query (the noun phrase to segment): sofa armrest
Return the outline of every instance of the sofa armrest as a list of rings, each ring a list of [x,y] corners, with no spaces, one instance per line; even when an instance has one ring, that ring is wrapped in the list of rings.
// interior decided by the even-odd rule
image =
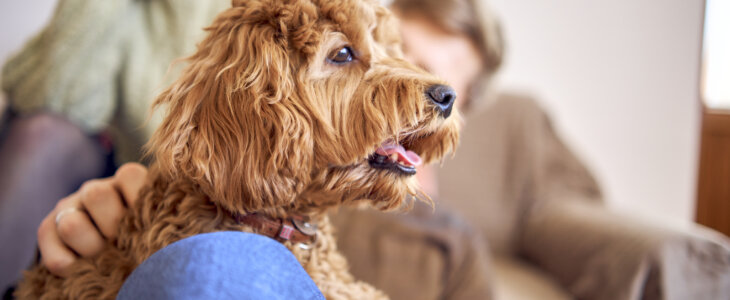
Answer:
[[[520,240],[520,254],[548,273],[578,299],[730,299],[730,244],[725,236],[697,225],[681,228],[625,216],[607,209],[600,204],[581,201],[548,202],[536,208],[525,221]]]

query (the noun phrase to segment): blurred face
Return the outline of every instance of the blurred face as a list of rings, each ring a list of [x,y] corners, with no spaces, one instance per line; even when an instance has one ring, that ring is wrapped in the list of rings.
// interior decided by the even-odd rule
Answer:
[[[480,72],[483,65],[483,61],[475,45],[466,35],[450,33],[424,18],[398,15],[401,20],[401,28],[404,52],[407,60],[444,79],[454,88],[457,93],[456,106],[462,106],[468,95],[469,84],[473,81]]]

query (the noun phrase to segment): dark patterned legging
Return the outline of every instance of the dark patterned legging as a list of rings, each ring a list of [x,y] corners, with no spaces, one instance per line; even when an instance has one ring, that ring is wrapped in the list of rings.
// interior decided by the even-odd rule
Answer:
[[[41,113],[24,116],[7,116],[4,124],[0,125],[0,210],[0,274],[0,293],[20,277],[21,271],[29,266],[35,256],[36,232],[42,218],[53,209],[56,202],[75,190],[83,181],[102,176],[108,171],[108,151],[104,150],[96,138],[86,135],[77,127],[61,117],[48,113]]]

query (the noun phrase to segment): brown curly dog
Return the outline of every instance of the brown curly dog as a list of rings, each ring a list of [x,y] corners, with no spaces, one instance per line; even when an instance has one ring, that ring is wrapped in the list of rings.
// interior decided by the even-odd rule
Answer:
[[[455,95],[452,89],[433,76],[403,60],[396,18],[374,0],[234,0],[232,7],[217,16],[180,78],[156,99],[155,107],[166,106],[167,116],[148,145],[148,153],[154,160],[139,202],[123,220],[118,238],[110,242],[101,254],[91,259],[82,259],[73,266],[74,273],[66,278],[56,277],[40,266],[28,271],[16,294],[20,299],[113,299],[126,278],[135,267],[156,251],[176,241],[196,234],[226,230],[264,233],[263,223],[284,224],[274,236],[290,249],[328,299],[380,299],[388,297],[369,285],[353,278],[342,255],[338,251],[326,212],[342,205],[368,205],[384,211],[406,206],[409,199],[423,198],[414,177],[418,163],[437,160],[455,148],[458,138],[459,117],[452,110]],[[296,233],[302,236],[301,219],[318,226],[316,238],[298,242],[289,234],[294,224]]]

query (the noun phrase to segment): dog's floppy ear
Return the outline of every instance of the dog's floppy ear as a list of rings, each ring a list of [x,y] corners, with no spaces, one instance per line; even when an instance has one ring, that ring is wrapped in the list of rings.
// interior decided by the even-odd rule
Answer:
[[[167,116],[148,145],[148,152],[155,159],[156,167],[172,179],[182,178],[193,181],[215,202],[234,212],[245,213],[268,208],[281,207],[290,204],[308,183],[313,147],[310,118],[298,100],[287,40],[274,16],[267,16],[268,8],[258,0],[234,2],[234,7],[220,14],[208,30],[209,36],[198,45],[197,53],[190,57],[190,64],[179,79],[155,101],[155,106],[167,106]]]

